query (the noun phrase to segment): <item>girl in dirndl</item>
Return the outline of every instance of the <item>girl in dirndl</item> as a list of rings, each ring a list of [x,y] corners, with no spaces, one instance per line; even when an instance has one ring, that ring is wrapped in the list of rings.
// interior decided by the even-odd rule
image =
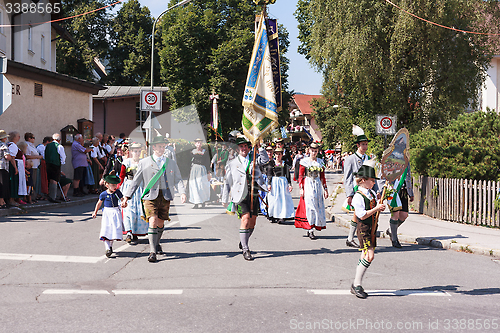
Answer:
[[[283,157],[283,148],[277,148],[274,153],[276,158],[273,163],[274,165],[269,167],[266,169],[268,189],[269,190],[268,197],[268,210],[269,218],[274,222],[282,223],[285,219],[289,219],[294,217],[295,210],[291,193],[292,189],[289,166],[284,163],[282,159]]]
[[[315,240],[314,229],[319,230],[326,228],[326,219],[324,199],[328,198],[328,193],[324,171],[325,169],[324,161],[317,157],[319,152],[319,144],[313,141],[309,148],[309,156],[300,160],[299,178],[300,196],[300,200],[295,215],[295,228],[302,228],[307,230],[307,235],[311,240]]]
[[[123,195],[118,188],[121,179],[115,175],[106,175],[104,178],[104,185],[106,186],[107,190],[103,192],[99,195],[99,200],[97,203],[94,211],[92,217],[96,218],[98,210],[100,209],[101,205],[104,205],[102,214],[100,236],[100,240],[104,241],[106,250],[105,254],[108,258],[113,254],[112,246],[114,240],[123,240],[123,225],[122,214],[120,209],[120,205],[123,198]]]
[[[148,232],[149,223],[141,218],[142,211],[141,196],[143,192],[143,186],[139,186],[134,194],[127,202],[128,206],[123,209],[124,228],[127,235],[125,241],[128,243],[137,242],[139,236],[145,236]],[[139,162],[142,149],[142,145],[138,143],[133,143],[130,147],[130,151],[131,157],[123,161],[120,176],[123,183],[123,192],[125,192],[130,185],[136,173]]]

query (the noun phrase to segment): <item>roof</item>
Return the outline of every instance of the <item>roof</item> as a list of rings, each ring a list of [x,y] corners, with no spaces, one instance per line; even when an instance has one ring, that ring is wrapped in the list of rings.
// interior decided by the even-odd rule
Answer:
[[[150,90],[150,87],[136,86],[108,86],[107,89],[99,91],[100,92],[92,97],[95,99],[108,99],[128,97],[132,97],[140,95],[141,90]],[[154,87],[153,91],[159,91],[166,92],[170,91],[168,87]]]
[[[324,98],[323,95],[310,95],[296,94],[292,96],[295,102],[295,103],[301,112],[301,113],[305,115],[307,114],[311,114],[313,110],[310,104],[310,100]]]

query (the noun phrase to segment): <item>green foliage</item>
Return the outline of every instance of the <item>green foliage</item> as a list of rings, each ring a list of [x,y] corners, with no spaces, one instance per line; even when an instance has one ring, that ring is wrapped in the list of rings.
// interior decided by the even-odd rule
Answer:
[[[411,151],[411,165],[417,173],[428,176],[444,178],[458,178],[484,180],[500,180],[500,144],[498,139],[500,135],[500,116],[494,112],[477,112],[461,115],[447,126],[440,129],[426,129],[410,137]]]
[[[208,124],[211,118],[211,103],[208,96],[214,91],[219,94],[219,108],[222,131],[226,133],[241,126],[242,107],[241,103],[254,41],[254,24],[257,7],[253,2],[234,0],[210,0],[193,2],[186,6],[167,13],[162,19],[161,26],[162,39],[160,48],[161,66],[161,82],[170,88],[169,99],[174,109],[191,104],[195,104],[201,123]],[[285,29],[280,28],[280,42],[282,56],[288,47],[288,34]],[[283,61],[282,70],[283,86],[287,87],[287,75],[288,61]],[[191,117],[180,114],[177,121],[189,121]],[[287,105],[287,94],[283,101],[283,105]]]
[[[110,34],[111,48],[109,54],[108,76],[104,82],[114,85],[148,86],[150,82],[151,34],[153,22],[149,9],[146,7],[141,7],[138,0],[128,0],[121,8],[111,22],[111,30]],[[155,59],[159,62],[157,56]]]
[[[109,45],[108,36],[110,29],[110,18],[108,12],[112,9],[110,8],[67,20],[63,23],[65,27],[71,35],[75,42],[75,44],[63,39],[57,40],[57,72],[92,81],[93,79],[92,73],[94,56],[100,59],[105,59],[109,50]],[[62,0],[62,11],[65,17],[75,15],[97,9],[115,1],[109,0]]]
[[[375,123],[375,114],[389,114],[398,116],[398,128],[407,127],[412,134],[424,128],[438,128],[447,124],[465,108],[477,106],[477,92],[483,82],[496,45],[486,36],[460,33],[435,26],[414,18],[385,2],[376,0],[299,0],[296,15],[299,25],[300,52],[306,56],[315,67],[323,73],[324,80],[322,93],[328,99],[316,112],[318,118],[325,112],[320,127],[330,141],[338,137],[348,144],[352,124]],[[443,25],[484,32],[496,29],[500,10],[496,1],[422,0],[415,1],[401,0],[394,3],[415,14]],[[341,105],[335,111],[332,105]]]

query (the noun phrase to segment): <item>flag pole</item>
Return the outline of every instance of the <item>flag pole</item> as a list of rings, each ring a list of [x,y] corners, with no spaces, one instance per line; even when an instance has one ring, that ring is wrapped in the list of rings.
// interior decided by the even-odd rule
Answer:
[[[253,148],[252,174],[251,181],[251,194],[250,192],[251,197],[251,201],[250,212],[253,212],[254,198],[254,194],[253,196],[254,191],[255,177],[256,157],[256,144]],[[252,214],[253,213],[249,214],[252,215]]]

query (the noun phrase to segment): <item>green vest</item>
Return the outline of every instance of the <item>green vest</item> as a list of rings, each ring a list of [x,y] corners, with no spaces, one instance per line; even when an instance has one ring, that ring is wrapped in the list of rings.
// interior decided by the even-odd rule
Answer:
[[[377,203],[375,199],[371,200],[367,197],[359,190],[356,192],[358,193],[363,197],[365,204],[365,210],[367,211],[374,208],[374,206],[375,208]],[[365,224],[369,224],[372,225],[373,223],[373,219],[375,215],[375,214],[362,220],[358,218],[358,220]],[[373,197],[375,197],[374,193],[371,191],[370,191]]]
[[[55,142],[48,143],[45,149],[45,161],[48,163],[59,166],[61,165],[60,156],[58,152],[58,150],[59,144]]]

